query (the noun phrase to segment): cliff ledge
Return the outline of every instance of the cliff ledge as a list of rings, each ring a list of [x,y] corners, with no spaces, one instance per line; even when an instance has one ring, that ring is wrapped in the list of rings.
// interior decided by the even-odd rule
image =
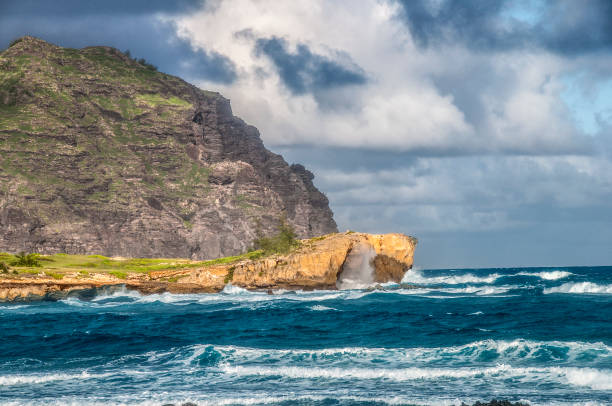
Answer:
[[[148,268],[138,268],[142,261],[123,258],[109,258],[98,256],[88,256],[90,262],[81,263],[65,255],[41,257],[43,268],[18,268],[7,274],[0,274],[0,301],[31,300],[52,300],[74,295],[86,298],[101,289],[112,289],[123,286],[146,294],[167,292],[176,293],[212,293],[221,291],[228,283],[251,290],[290,289],[335,289],[354,286],[350,283],[371,284],[389,282],[400,282],[405,272],[412,267],[416,238],[401,234],[373,234],[346,232],[301,240],[300,246],[287,255],[260,256],[252,253],[239,256],[200,262],[185,260],[161,260]],[[124,266],[124,271],[112,271],[119,266]]]

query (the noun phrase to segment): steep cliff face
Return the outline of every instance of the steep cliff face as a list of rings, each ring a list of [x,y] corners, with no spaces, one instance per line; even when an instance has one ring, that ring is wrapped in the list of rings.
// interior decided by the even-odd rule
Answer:
[[[256,231],[271,232],[284,215],[301,238],[337,231],[326,197],[312,184],[313,175],[301,165],[288,165],[281,156],[268,151],[264,146],[257,130],[232,114],[229,101],[217,93],[200,90],[178,78],[155,71],[108,47],[94,47],[78,50],[58,47],[31,37],[24,38],[0,54],[0,251],[16,252],[21,250],[45,253],[94,253],[113,256],[211,258],[244,252],[256,236]]]
[[[181,263],[184,268],[176,269],[176,264],[167,263],[168,268],[146,272],[138,270],[123,274],[108,272],[98,267],[83,269],[87,264],[53,268],[53,273],[43,269],[29,269],[25,273],[0,275],[0,300],[24,300],[46,298],[59,298],[76,291],[80,295],[92,294],[92,289],[107,288],[116,288],[120,285],[146,293],[170,292],[175,293],[205,293],[219,292],[228,284],[252,290],[285,289],[332,289],[343,288],[341,281],[345,274],[353,272],[355,267],[361,268],[357,275],[362,288],[374,286],[378,282],[400,282],[406,271],[412,267],[414,252],[417,242],[415,238],[401,234],[376,235],[348,232],[303,240],[298,248],[286,255],[271,255],[264,258],[243,256],[218,263]]]

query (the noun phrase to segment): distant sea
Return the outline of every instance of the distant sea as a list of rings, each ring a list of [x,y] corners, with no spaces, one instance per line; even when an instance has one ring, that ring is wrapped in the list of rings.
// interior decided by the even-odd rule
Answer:
[[[191,403],[206,405],[454,405],[499,399],[528,402],[533,405],[612,405],[612,267],[557,267],[500,269],[410,270],[403,281],[420,286],[412,290],[390,283],[373,290],[248,292],[230,285],[220,294],[177,295],[165,294],[146,296],[125,290],[87,300],[72,298],[55,302],[0,304],[0,405],[154,405]]]

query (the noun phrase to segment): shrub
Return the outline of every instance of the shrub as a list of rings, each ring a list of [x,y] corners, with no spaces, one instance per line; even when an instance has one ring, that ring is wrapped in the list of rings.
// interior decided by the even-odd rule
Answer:
[[[127,274],[126,272],[116,271],[112,271],[108,273],[118,278],[119,279],[125,279],[127,278]]]
[[[300,243],[294,230],[288,223],[285,217],[281,217],[279,221],[278,230],[275,235],[268,237],[261,235],[253,242],[256,249],[263,250],[265,254],[275,254],[273,253],[285,254],[298,247]]]
[[[228,269],[228,272],[224,280],[224,283],[227,284],[233,280],[233,276],[235,268],[233,266]]]
[[[146,68],[153,71],[157,71],[158,68],[154,65],[150,63],[143,58],[141,58],[135,61],[142,65]]]
[[[12,40],[9,45],[9,48],[23,41],[23,38],[17,38],[13,40]]]
[[[3,273],[9,273],[10,269],[8,265],[4,262],[0,262],[0,271]]]
[[[19,266],[36,267],[40,267],[41,265],[39,261],[38,254],[32,253],[27,254],[23,251],[15,255],[16,259],[10,263],[13,266]]]
[[[58,280],[63,279],[64,275],[63,274],[49,271],[45,271],[45,273],[46,275]]]

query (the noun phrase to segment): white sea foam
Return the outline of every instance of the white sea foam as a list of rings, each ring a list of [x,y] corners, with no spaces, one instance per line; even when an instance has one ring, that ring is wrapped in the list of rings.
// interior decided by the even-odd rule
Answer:
[[[566,283],[562,285],[554,287],[544,289],[543,293],[547,294],[554,293],[582,294],[612,294],[612,285],[601,285],[591,282],[576,282],[574,283]]]
[[[112,375],[110,373],[100,374],[91,374],[85,371],[78,374],[53,373],[49,374],[16,375],[6,375],[0,376],[0,386],[8,386],[30,384],[38,384],[56,381],[77,380],[98,379]]]
[[[470,273],[454,275],[438,276],[424,276],[422,272],[416,269],[412,269],[405,273],[401,283],[412,283],[429,285],[432,284],[455,284],[478,283],[484,283],[489,284],[494,282],[502,276],[496,273],[484,276],[477,276]]]
[[[558,270],[552,271],[545,271],[532,273],[528,272],[521,272],[515,275],[529,276],[533,276],[538,277],[545,280],[556,280],[566,278],[574,274],[570,272]]]
[[[389,380],[401,382],[418,380],[447,379],[481,379],[496,378],[507,379],[511,377],[522,381],[544,381],[562,383],[567,383],[571,385],[585,387],[596,390],[612,390],[612,371],[589,368],[563,367],[515,367],[505,364],[499,364],[493,367],[483,368],[433,368],[413,367],[388,369],[390,368],[357,368],[278,366],[269,367],[265,366],[247,366],[225,365],[220,369],[227,374],[235,376],[263,376],[296,379],[324,379],[345,380],[349,379],[370,380]]]
[[[589,368],[558,368],[560,371],[559,373],[564,376],[570,384],[578,386],[585,386],[597,390],[612,390],[612,370],[605,370]]]
[[[240,396],[227,397],[207,395],[200,393],[173,391],[172,394],[163,393],[156,393],[125,395],[118,395],[112,401],[106,398],[98,399],[90,395],[86,398],[74,397],[63,397],[59,400],[51,400],[47,399],[40,401],[28,399],[21,401],[17,400],[3,403],[4,406],[40,405],[49,406],[106,406],[113,405],[130,406],[134,405],[143,406],[158,406],[162,404],[184,404],[188,402],[197,404],[199,406],[213,406],[246,405],[291,404],[295,403],[310,404],[328,399],[357,402],[369,402],[390,405],[402,405],[411,404],[438,406],[453,406],[460,404],[461,400],[456,398],[433,397],[421,398],[395,394],[389,397],[373,396],[342,395],[331,391],[326,395],[318,395],[308,394],[300,395],[292,393],[284,395],[280,394],[271,395],[267,394],[259,396],[253,393],[248,396],[238,397]]]
[[[388,365],[409,366],[416,364],[437,364],[442,361],[448,364],[463,364],[476,361],[481,363],[483,354],[499,362],[514,364],[545,356],[565,362],[572,362],[581,358],[586,354],[593,360],[612,360],[612,348],[600,342],[595,343],[550,341],[536,341],[517,339],[512,341],[496,340],[483,340],[459,346],[437,347],[393,348],[395,349],[359,347],[330,348],[318,350],[300,349],[267,349],[233,346],[220,346],[198,345],[192,347],[186,352],[201,354],[207,349],[213,349],[221,354],[228,361],[237,365],[253,362],[263,359],[282,363],[287,362],[293,364],[293,360],[298,359],[302,362],[312,361],[314,366],[323,366],[325,362],[342,363],[349,365],[369,364],[373,359],[384,360]],[[191,361],[195,359],[187,354]]]
[[[319,305],[313,305],[315,306],[310,306],[309,308],[314,311],[338,311],[337,309],[325,306]]]

